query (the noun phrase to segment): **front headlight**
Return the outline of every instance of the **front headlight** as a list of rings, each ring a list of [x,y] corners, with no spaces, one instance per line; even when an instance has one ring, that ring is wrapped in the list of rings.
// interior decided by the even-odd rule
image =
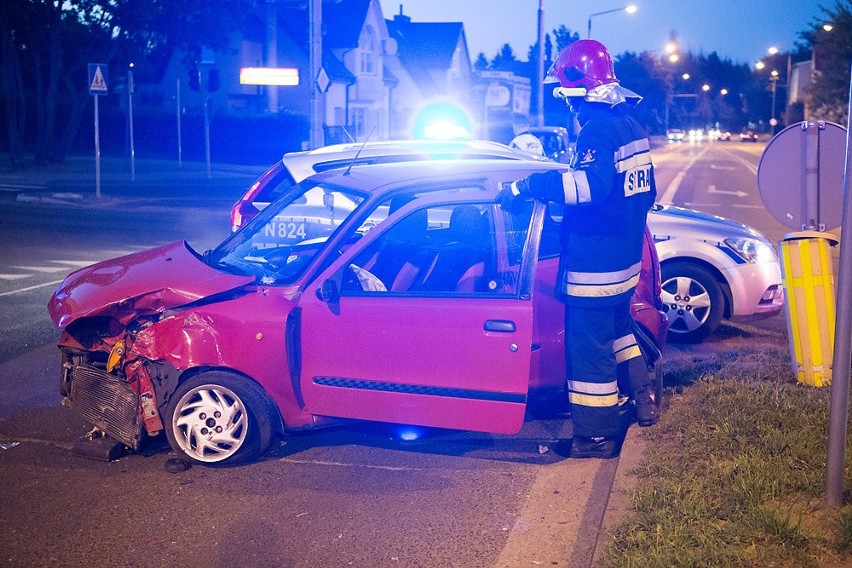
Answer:
[[[777,259],[774,248],[765,242],[751,238],[742,237],[740,238],[733,238],[725,239],[724,243],[738,255],[746,261],[752,263],[760,263],[777,261]]]

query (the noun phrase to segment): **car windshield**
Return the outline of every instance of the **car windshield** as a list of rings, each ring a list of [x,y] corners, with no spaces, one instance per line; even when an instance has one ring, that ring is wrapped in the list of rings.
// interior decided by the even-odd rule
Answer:
[[[228,272],[254,276],[263,284],[286,284],[295,281],[324,247],[327,240],[354,212],[367,196],[340,187],[307,182],[296,186],[286,195],[266,208],[241,230],[233,234],[209,254],[206,260],[209,265]]]

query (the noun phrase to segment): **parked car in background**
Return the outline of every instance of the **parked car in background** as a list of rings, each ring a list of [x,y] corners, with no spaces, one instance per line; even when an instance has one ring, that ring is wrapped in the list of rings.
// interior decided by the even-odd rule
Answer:
[[[661,263],[662,277],[662,300],[669,322],[668,340],[676,342],[700,342],[718,328],[723,318],[738,320],[758,319],[776,314],[782,309],[784,299],[779,261],[772,243],[756,230],[743,224],[721,217],[679,207],[658,205],[649,213],[648,222]]]
[[[61,392],[67,405],[110,437],[138,450],[147,437],[164,434],[176,453],[193,462],[210,465],[238,463],[259,457],[281,431],[312,428],[350,419],[511,434],[520,430],[528,403],[537,398],[565,403],[564,341],[563,310],[554,293],[560,247],[558,223],[548,205],[531,201],[518,211],[503,211],[496,198],[502,185],[534,172],[565,166],[528,160],[467,160],[357,166],[320,173],[292,187],[247,224],[212,250],[200,254],[183,241],[97,264],[68,275],[49,302],[49,313],[62,332]],[[646,359],[653,365],[666,333],[666,319],[659,308],[659,269],[650,233],[646,233],[641,277],[631,306]],[[278,218],[297,224],[292,231],[279,232]],[[655,365],[658,397],[663,376]]]
[[[766,239],[752,228],[715,216],[684,208],[657,206],[648,214],[648,225],[655,238],[665,275],[664,302],[670,322],[669,340],[685,342],[699,342],[715,331],[724,318],[744,319],[767,316],[778,312],[783,306],[779,262],[773,250],[765,251]],[[516,151],[499,143],[471,141],[444,143],[417,141],[392,141],[331,146],[313,151],[287,154],[251,187],[231,211],[235,231],[243,221],[256,215],[268,205],[270,200],[314,172],[347,167],[352,163],[367,164],[416,160],[449,159],[455,155],[478,159],[492,157],[504,160],[536,160],[536,156]],[[279,218],[275,227],[278,232],[299,230],[291,221]],[[758,257],[734,249],[753,246],[764,252]],[[665,295],[676,286],[684,287],[688,293]],[[537,161],[544,166],[552,162],[542,158]]]
[[[741,132],[739,136],[740,136],[740,141],[747,142],[758,142],[759,136],[755,131],[750,129],[746,129]]]
[[[541,141],[544,151],[545,156],[557,162],[569,164],[573,156],[573,147],[570,141],[569,134],[567,128],[554,126],[544,126],[542,127],[532,127],[525,131],[535,136]]]

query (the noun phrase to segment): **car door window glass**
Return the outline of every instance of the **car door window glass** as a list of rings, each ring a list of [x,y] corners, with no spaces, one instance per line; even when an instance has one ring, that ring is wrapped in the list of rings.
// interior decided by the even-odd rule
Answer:
[[[515,294],[532,208],[512,215],[505,213],[494,203],[456,203],[430,206],[412,211],[353,258],[344,277],[342,290],[344,294],[394,293],[420,295],[471,294]]]

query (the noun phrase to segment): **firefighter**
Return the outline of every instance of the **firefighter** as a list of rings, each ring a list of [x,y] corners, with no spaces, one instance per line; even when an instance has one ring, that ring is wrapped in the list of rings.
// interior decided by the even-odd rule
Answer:
[[[581,126],[569,171],[538,172],[505,187],[499,197],[504,207],[512,208],[514,203],[531,198],[565,204],[561,230],[561,258],[556,293],[565,303],[565,346],[568,394],[574,430],[569,456],[581,458],[609,458],[618,456],[625,429],[619,418],[619,382],[630,393],[639,426],[650,426],[657,422],[658,409],[652,395],[653,383],[634,335],[629,303],[639,278],[647,212],[654,203],[656,191],[649,141],[631,112],[642,98],[619,84],[608,49],[595,40],[583,39],[571,43],[559,54],[546,76],[545,83],[558,83],[552,94],[565,100]]]

